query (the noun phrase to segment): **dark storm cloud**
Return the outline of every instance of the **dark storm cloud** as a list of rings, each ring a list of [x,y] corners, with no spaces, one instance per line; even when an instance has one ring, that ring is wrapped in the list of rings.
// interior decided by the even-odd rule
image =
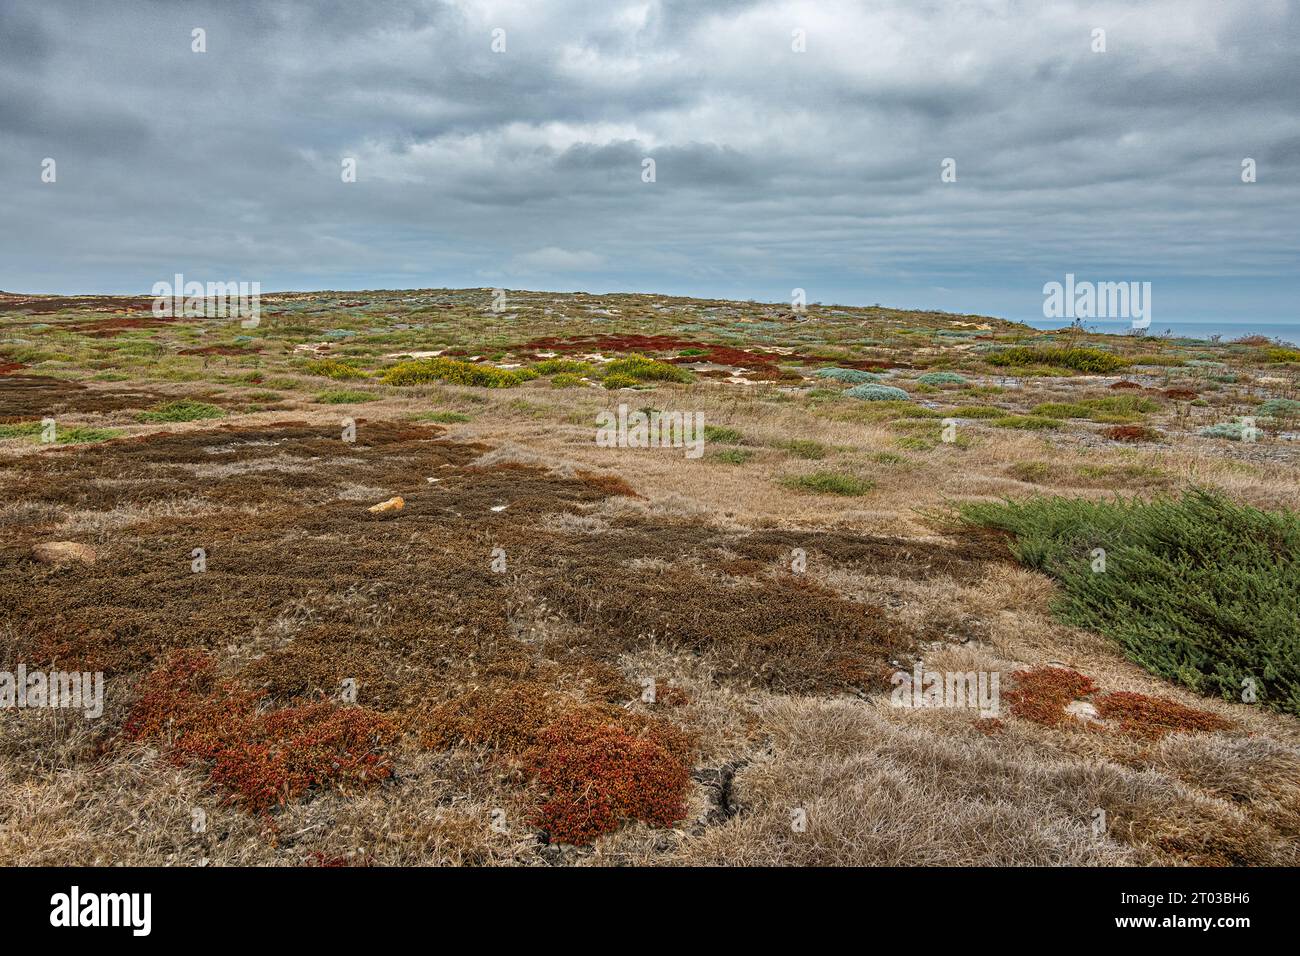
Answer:
[[[1068,270],[1113,279],[1245,276],[1272,290],[1294,289],[1300,168],[1296,5],[1280,2],[1024,3],[682,2],[554,2],[98,3],[58,1],[0,8],[0,178],[5,214],[0,289],[139,291],[172,272],[263,281],[264,288],[511,283],[540,287],[630,288],[782,298],[797,284],[816,298],[1022,313],[1039,301],[1042,283]],[[1240,183],[1242,158],[1259,161],[1259,183]],[[44,157],[58,161],[58,183],[39,181]],[[957,160],[957,183],[939,182],[941,160]],[[342,159],[357,160],[357,183],[340,182]],[[190,52],[193,28],[206,29],[207,53]],[[1107,52],[1092,52],[1093,29],[1106,29]],[[656,161],[656,182],[641,181],[645,158]],[[505,30],[505,53],[492,52],[493,30]]]

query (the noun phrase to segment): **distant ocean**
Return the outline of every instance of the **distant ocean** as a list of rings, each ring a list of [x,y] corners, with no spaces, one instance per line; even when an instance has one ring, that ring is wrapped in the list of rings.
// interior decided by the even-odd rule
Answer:
[[[1156,321],[1145,331],[1148,336],[1162,336],[1168,331],[1172,337],[1207,339],[1216,334],[1221,336],[1224,342],[1247,335],[1262,335],[1294,344],[1300,344],[1300,323],[1218,323],[1210,321],[1186,321],[1162,322]],[[1131,320],[1085,320],[1082,325],[1086,331],[1108,334],[1128,334],[1131,329]],[[1020,321],[1036,329],[1049,330],[1068,328],[1070,324],[1066,319],[1032,319]]]

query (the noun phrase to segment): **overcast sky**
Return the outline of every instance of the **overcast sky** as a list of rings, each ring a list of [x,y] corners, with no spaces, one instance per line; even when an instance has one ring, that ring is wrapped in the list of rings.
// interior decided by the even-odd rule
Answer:
[[[1300,289],[1300,6],[1280,0],[1184,0],[1086,3],[1067,0],[727,2],[485,2],[95,2],[3,0],[0,4],[0,289],[35,292],[140,292],[180,271],[191,279],[260,281],[267,290],[463,286],[599,291],[628,290],[786,301],[795,286],[817,300],[1041,318],[1042,285],[1072,272],[1082,279],[1152,281],[1155,324],[1175,319],[1295,320]],[[1245,157],[1257,161],[1257,183],[1241,182]],[[343,159],[356,159],[356,183],[341,182]],[[956,182],[940,182],[943,159],[956,160]],[[191,52],[194,28],[205,29],[207,53]],[[41,182],[44,158],[56,160],[57,182]],[[642,182],[644,158],[654,159],[656,182]],[[1094,52],[1094,29],[1105,29],[1105,53]],[[494,29],[504,30],[505,52],[492,51]]]

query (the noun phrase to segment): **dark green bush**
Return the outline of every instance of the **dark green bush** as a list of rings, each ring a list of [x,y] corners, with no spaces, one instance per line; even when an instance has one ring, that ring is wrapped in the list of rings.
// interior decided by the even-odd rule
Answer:
[[[1096,501],[1044,497],[1021,503],[974,503],[958,509],[965,522],[1011,532],[1014,551],[1021,562],[1055,576],[1063,588],[1055,611],[1067,623],[1096,630],[1114,639],[1131,659],[1154,673],[1209,695],[1241,700],[1244,681],[1254,681],[1260,703],[1300,715],[1300,515],[1292,511],[1268,512],[1235,503],[1216,493],[1193,489],[1180,499]],[[1105,571],[1093,571],[1095,548],[1105,550]]]

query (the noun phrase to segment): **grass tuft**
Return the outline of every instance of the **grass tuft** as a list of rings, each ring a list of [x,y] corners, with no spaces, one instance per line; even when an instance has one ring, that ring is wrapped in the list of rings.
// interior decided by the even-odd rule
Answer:
[[[180,400],[160,404],[151,409],[139,413],[135,416],[142,422],[185,422],[219,418],[225,415],[222,409],[211,404],[189,400]]]
[[[846,474],[822,471],[806,475],[785,477],[780,481],[783,486],[795,490],[823,494],[831,494],[845,496],[862,496],[876,487],[873,481]]]

